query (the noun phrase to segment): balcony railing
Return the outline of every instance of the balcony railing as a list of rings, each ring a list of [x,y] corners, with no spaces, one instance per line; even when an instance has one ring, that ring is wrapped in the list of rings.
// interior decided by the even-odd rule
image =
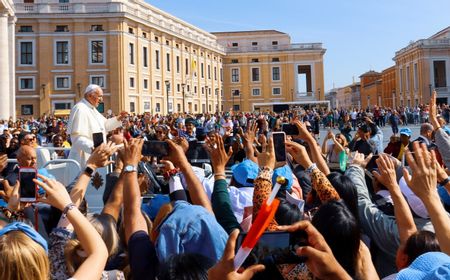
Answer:
[[[295,44],[278,45],[258,46],[246,46],[228,47],[226,48],[226,52],[230,53],[247,52],[252,52],[271,51],[275,51],[298,50],[322,50],[322,43],[297,43]]]
[[[417,47],[431,48],[435,48],[450,47],[450,39],[423,39],[417,41],[410,44],[406,47],[396,52],[396,56],[403,53],[407,52],[407,51]]]
[[[294,101],[311,101],[316,100],[316,93],[314,92],[298,92],[294,94]]]

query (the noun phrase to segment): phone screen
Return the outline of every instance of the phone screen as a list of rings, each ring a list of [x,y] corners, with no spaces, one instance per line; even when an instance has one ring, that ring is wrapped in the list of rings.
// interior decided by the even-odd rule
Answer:
[[[261,237],[244,263],[242,267],[247,267],[256,264],[297,264],[305,261],[305,259],[296,255],[295,251],[297,247],[306,244],[307,236],[306,238],[306,233],[302,233],[276,232],[265,232]],[[245,233],[241,233],[238,237],[236,247],[236,252],[240,247],[246,235]]]
[[[26,171],[19,171],[20,189],[20,195],[21,199],[34,200],[36,197],[36,185],[33,179],[36,179],[36,171],[30,169]]]
[[[292,135],[297,136],[299,133],[298,127],[294,124],[283,124],[282,127],[282,131],[286,133],[285,134],[290,136]]]
[[[277,162],[284,162],[286,161],[286,157],[285,138],[285,133],[274,133],[272,134],[275,152],[275,157]]]
[[[102,144],[104,140],[102,131],[97,133],[93,133],[93,138],[94,148],[96,148]]]
[[[169,147],[167,142],[163,141],[145,141],[142,150],[142,155],[146,156],[161,157],[168,156],[169,154]]]

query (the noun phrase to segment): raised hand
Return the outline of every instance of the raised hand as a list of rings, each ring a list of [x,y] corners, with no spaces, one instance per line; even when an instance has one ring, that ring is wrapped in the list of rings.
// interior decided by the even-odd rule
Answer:
[[[166,157],[164,159],[172,162],[175,166],[176,167],[180,168],[185,165],[189,165],[189,163],[186,157],[185,152],[182,146],[177,144],[173,141],[169,139],[165,141],[168,143],[169,147],[169,155]]]
[[[363,168],[365,168],[371,159],[372,157],[372,153],[365,157],[364,154],[360,153],[357,151],[356,151],[352,159],[352,164],[357,165]]]
[[[256,136],[257,130],[257,126],[256,122],[251,122],[251,124],[249,128],[247,130],[243,135],[244,144],[249,143],[247,144],[251,145],[254,143]]]
[[[406,151],[405,157],[412,172],[412,177],[406,169],[404,169],[403,172],[404,177],[407,184],[416,195],[423,200],[427,196],[434,191],[436,191],[437,175],[437,164],[436,157],[434,151],[429,152],[425,143],[420,144],[417,142],[413,142],[413,146],[414,152]]]
[[[95,168],[99,168],[104,167],[114,162],[110,161],[109,158],[112,154],[116,152],[118,148],[113,142],[109,141],[107,144],[103,143],[93,151],[86,164]]]
[[[6,167],[8,163],[7,162],[8,157],[6,156],[8,155],[4,154],[0,156],[0,172],[2,172]]]
[[[286,151],[293,157],[296,162],[306,169],[312,165],[312,162],[309,157],[305,147],[295,142],[286,142]]]
[[[262,152],[257,152],[257,156],[258,164],[261,168],[265,167],[269,167],[270,169],[274,169],[276,163],[274,146],[273,139],[272,137],[269,137],[267,145],[263,145],[262,148]]]
[[[225,149],[222,137],[216,133],[206,139],[206,143],[205,147],[208,152],[209,153],[214,170],[217,174],[221,173],[221,174],[225,172],[225,167],[231,156],[233,152],[231,146],[228,151],[228,153]]]
[[[129,141],[130,142],[124,141],[124,149],[121,150],[120,155],[123,162],[124,166],[130,165],[137,166],[140,161],[142,157],[142,148],[144,141],[145,140],[141,139],[134,138]]]
[[[72,202],[69,194],[66,189],[67,188],[55,179],[50,179],[39,174],[37,176],[43,181],[35,179],[33,181],[45,190],[46,194],[44,197],[38,198],[38,201],[44,203],[48,204],[63,211],[66,206]]]
[[[394,162],[391,158],[391,157],[385,154],[381,154],[377,160],[376,161],[378,167],[378,171],[373,171],[372,173],[377,180],[391,191],[395,188],[398,188],[398,185],[396,177],[396,171]]]
[[[297,137],[298,138],[302,140],[307,141],[313,140],[313,138],[309,132],[306,126],[306,124],[297,120],[294,123],[298,129],[299,133]]]

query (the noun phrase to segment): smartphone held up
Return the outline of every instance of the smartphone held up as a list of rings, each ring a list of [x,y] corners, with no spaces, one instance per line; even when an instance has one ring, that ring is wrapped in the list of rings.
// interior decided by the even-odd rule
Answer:
[[[20,168],[19,171],[20,193],[20,201],[27,202],[32,202],[36,201],[37,197],[37,188],[36,183],[32,180],[37,178],[37,170],[33,168]]]
[[[286,141],[286,134],[283,132],[273,132],[269,135],[272,137],[274,145],[275,154],[276,162],[280,163],[285,162],[287,160],[285,143]]]

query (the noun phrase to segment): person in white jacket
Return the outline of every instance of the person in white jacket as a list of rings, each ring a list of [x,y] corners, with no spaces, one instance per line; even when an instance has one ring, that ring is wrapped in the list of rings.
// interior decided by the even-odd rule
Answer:
[[[112,130],[122,125],[122,120],[129,114],[126,112],[122,112],[116,117],[107,119],[96,109],[103,97],[103,90],[97,85],[88,85],[84,93],[84,98],[73,107],[69,119],[68,130],[72,143],[72,148],[68,158],[76,160],[84,170],[86,162],[92,151],[93,145],[93,133],[103,132],[104,137],[105,142],[107,132]]]

